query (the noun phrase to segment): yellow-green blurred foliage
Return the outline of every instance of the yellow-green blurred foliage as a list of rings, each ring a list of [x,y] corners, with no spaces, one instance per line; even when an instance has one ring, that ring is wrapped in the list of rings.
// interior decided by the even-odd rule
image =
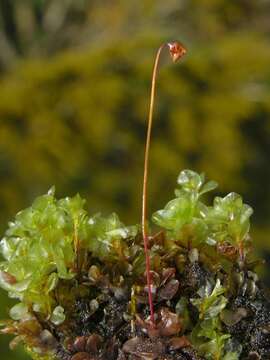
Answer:
[[[7,221],[20,209],[30,204],[35,196],[45,192],[55,183],[58,196],[80,192],[88,201],[88,212],[101,211],[107,213],[116,211],[125,222],[139,223],[145,127],[149,98],[150,79],[155,51],[162,41],[173,39],[183,40],[189,51],[184,61],[176,65],[170,64],[168,56],[164,53],[158,83],[158,93],[152,144],[149,201],[149,212],[159,208],[172,196],[176,178],[180,170],[187,167],[206,172],[208,177],[218,181],[222,192],[236,191],[244,195],[245,201],[255,208],[254,221],[258,246],[270,251],[269,231],[270,225],[270,175],[268,155],[270,151],[270,2],[265,0],[220,0],[74,1],[53,1],[0,1],[0,8],[3,15],[8,3],[13,29],[10,33],[2,16],[0,39],[0,47],[5,50],[0,57],[2,72],[0,80],[0,225],[3,231]]]

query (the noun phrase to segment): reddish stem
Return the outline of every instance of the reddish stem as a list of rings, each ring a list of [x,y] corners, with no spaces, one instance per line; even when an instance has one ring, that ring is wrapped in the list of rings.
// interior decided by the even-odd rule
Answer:
[[[144,243],[144,247],[146,263],[146,272],[148,293],[148,297],[150,312],[150,320],[153,327],[155,322],[154,317],[154,310],[152,294],[151,287],[151,271],[149,251],[148,245],[147,220],[147,194],[149,159],[149,152],[151,140],[151,135],[153,116],[155,93],[157,72],[160,55],[164,47],[168,47],[170,52],[171,57],[174,62],[178,61],[186,52],[186,50],[183,45],[178,42],[171,43],[165,43],[161,45],[157,52],[154,64],[152,79],[151,91],[149,112],[147,134],[145,150],[144,169],[143,187],[142,202],[142,231]]]

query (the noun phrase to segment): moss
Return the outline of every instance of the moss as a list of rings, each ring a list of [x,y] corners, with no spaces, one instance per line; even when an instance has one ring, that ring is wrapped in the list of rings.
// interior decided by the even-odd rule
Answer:
[[[216,182],[205,182],[205,177],[189,170],[183,170],[179,176],[175,199],[153,215],[153,220],[161,229],[149,237],[152,269],[152,293],[154,301],[156,324],[154,329],[148,319],[149,312],[144,273],[145,268],[142,235],[139,226],[126,227],[115,214],[108,217],[97,215],[89,216],[84,209],[84,201],[78,196],[57,200],[52,189],[47,194],[36,199],[31,207],[18,213],[1,242],[1,250],[5,260],[1,265],[1,286],[20,301],[10,312],[11,319],[3,323],[3,332],[16,334],[13,345],[22,340],[34,359],[50,358],[52,352],[57,359],[71,360],[99,356],[105,359],[110,355],[112,359],[130,359],[135,354],[140,359],[144,359],[145,353],[155,358],[207,359],[211,360],[243,359],[254,353],[258,353],[262,359],[267,359],[270,353],[269,334],[269,313],[270,305],[254,269],[256,262],[253,256],[249,231],[252,209],[244,203],[239,195],[232,193],[222,198],[216,197],[210,206],[203,201],[204,194],[217,186]]]

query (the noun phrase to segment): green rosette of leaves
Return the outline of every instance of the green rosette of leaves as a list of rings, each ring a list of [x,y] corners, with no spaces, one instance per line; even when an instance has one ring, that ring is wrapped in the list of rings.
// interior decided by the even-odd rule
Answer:
[[[250,246],[249,228],[252,208],[244,203],[239,194],[231,193],[224,197],[215,197],[212,204],[208,205],[203,199],[208,192],[217,188],[215,181],[205,181],[205,176],[190,170],[183,170],[179,175],[175,198],[152,216],[153,224],[160,229],[149,236],[149,250],[151,266],[152,293],[157,319],[156,329],[150,327],[147,317],[148,311],[143,238],[139,226],[126,227],[114,213],[105,218],[99,214],[89,216],[85,208],[85,201],[78,195],[70,198],[56,199],[53,189],[36,199],[32,206],[18,213],[9,226],[0,244],[3,260],[0,265],[0,286],[7,291],[10,297],[19,300],[10,310],[10,319],[2,322],[2,332],[17,335],[11,344],[12,348],[22,341],[31,357],[36,360],[69,359],[80,359],[80,352],[76,353],[79,344],[87,336],[103,344],[95,355],[93,346],[90,355],[80,350],[86,356],[106,358],[110,339],[100,340],[104,334],[112,307],[120,306],[123,312],[117,314],[126,333],[126,344],[118,340],[119,354],[125,359],[124,351],[134,353],[134,345],[147,343],[149,348],[158,341],[163,345],[158,347],[153,345],[153,353],[149,350],[149,358],[162,358],[163,354],[156,354],[157,349],[168,349],[170,358],[184,347],[188,348],[194,359],[219,360],[232,360],[243,359],[251,352],[270,354],[267,345],[260,350],[258,344],[270,323],[269,310],[270,306],[264,295],[256,274]],[[244,327],[248,325],[249,329],[256,329],[257,338],[251,330],[248,336],[244,331],[235,334],[235,326]],[[87,304],[87,322],[83,317],[84,305]],[[98,312],[99,325],[91,318]],[[145,353],[138,355],[138,359],[144,359]]]
[[[66,321],[66,313],[70,312],[69,305],[85,290],[78,285],[78,276],[83,270],[84,266],[90,267],[89,254],[93,257],[111,263],[120,261],[126,257],[128,249],[125,239],[129,237],[136,237],[137,227],[125,227],[115,213],[106,218],[98,214],[90,218],[84,208],[85,202],[79,195],[58,200],[54,196],[54,187],[48,193],[37,198],[31,207],[19,212],[9,226],[0,244],[1,253],[4,259],[0,264],[0,286],[8,292],[9,297],[20,301],[11,308],[9,314],[11,319],[2,323],[6,328],[2,332],[18,335],[11,344],[12,348],[20,341],[24,342],[28,351],[35,360],[41,356],[50,359],[52,355],[46,354],[50,351],[50,347],[42,346],[43,338],[47,335],[41,324],[47,323],[58,327]]]

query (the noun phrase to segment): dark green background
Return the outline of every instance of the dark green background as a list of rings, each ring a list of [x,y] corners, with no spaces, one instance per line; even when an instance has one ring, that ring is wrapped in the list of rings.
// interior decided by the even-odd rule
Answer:
[[[239,192],[255,210],[252,233],[257,250],[267,259],[270,253],[270,170],[269,163],[270,139],[270,0],[142,0],[99,1],[76,0],[0,0],[0,222],[1,234],[16,212],[31,203],[35,196],[46,192],[54,184],[60,197],[78,192],[87,199],[89,213],[100,211],[107,214],[115,210],[126,223],[138,223],[140,219],[140,206],[145,128],[149,98],[150,78],[156,49],[164,41],[178,39],[186,45],[189,51],[183,62],[172,66],[167,54],[163,54],[158,85],[158,94],[151,152],[150,211],[160,208],[172,195],[178,173],[182,168],[192,168],[219,182],[221,194],[232,191]],[[6,337],[0,336],[1,359],[25,359],[21,352],[9,352]],[[1,298],[1,318],[7,317],[8,297],[4,293]]]

